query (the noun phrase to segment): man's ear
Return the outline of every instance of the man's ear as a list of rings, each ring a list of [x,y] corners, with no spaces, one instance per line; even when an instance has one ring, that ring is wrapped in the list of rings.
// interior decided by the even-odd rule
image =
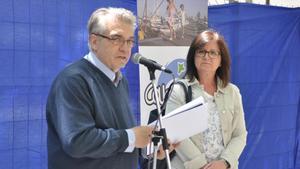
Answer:
[[[97,36],[92,34],[89,35],[89,39],[90,49],[91,47],[92,51],[96,51],[97,48],[96,48],[98,41],[97,40]]]

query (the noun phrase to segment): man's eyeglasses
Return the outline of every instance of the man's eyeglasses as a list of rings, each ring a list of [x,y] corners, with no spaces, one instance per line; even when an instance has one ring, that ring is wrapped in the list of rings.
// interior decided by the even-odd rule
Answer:
[[[132,39],[125,40],[122,36],[118,35],[114,35],[110,37],[102,34],[96,33],[91,33],[97,36],[99,36],[106,39],[110,40],[112,43],[112,44],[120,46],[124,45],[125,41],[126,43],[126,45],[130,47],[133,47],[135,43],[136,42]]]
[[[198,49],[197,51],[196,49],[196,54],[202,58],[204,58],[206,55],[207,53],[209,57],[213,59],[218,57],[219,55],[220,57],[220,52],[213,50],[209,51]]]

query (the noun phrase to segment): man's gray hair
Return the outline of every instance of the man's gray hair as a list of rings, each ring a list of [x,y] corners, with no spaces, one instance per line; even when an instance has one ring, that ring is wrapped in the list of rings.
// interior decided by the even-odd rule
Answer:
[[[112,20],[119,22],[117,21],[131,25],[133,30],[136,28],[136,18],[132,12],[126,9],[122,8],[114,8],[108,7],[110,8],[100,8],[93,12],[88,22],[87,28],[88,30],[89,35],[93,33],[101,33],[101,34],[105,33],[106,30],[107,32],[107,26],[106,28],[107,21]]]

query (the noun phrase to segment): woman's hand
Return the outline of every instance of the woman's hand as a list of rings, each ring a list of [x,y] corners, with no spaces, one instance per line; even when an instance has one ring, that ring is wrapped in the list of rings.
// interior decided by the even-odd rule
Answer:
[[[165,158],[165,151],[163,150],[163,146],[161,145],[160,144],[159,149],[157,152],[157,159],[161,160]],[[168,139],[169,149],[169,153],[170,153],[180,144],[178,143],[170,144],[170,142]]]
[[[226,165],[224,160],[216,160],[218,161],[213,161],[207,164],[203,167],[200,169],[227,169],[227,165]]]

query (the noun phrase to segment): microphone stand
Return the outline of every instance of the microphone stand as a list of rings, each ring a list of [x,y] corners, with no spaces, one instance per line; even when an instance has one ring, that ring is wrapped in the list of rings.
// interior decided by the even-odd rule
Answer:
[[[157,91],[157,87],[155,81],[155,68],[147,67],[150,75],[150,79],[152,84],[156,106],[158,111],[158,115],[159,129],[161,129],[157,132],[154,132],[154,137],[153,135],[152,141],[154,145],[154,152],[153,165],[153,169],[156,169],[157,162],[157,158],[158,144],[160,140],[161,139],[162,139],[162,143],[165,154],[166,159],[168,167],[168,169],[171,169],[171,165],[169,153],[169,146],[168,144],[166,131],[164,127],[163,127],[161,111],[161,106],[160,108],[159,101]]]

